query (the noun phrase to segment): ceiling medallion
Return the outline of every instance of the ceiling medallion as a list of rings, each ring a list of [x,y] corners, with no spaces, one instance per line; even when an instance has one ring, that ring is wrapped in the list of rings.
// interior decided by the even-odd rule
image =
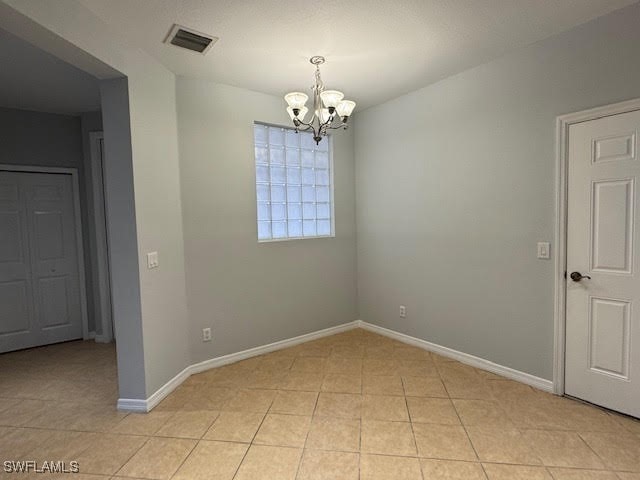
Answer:
[[[319,67],[326,61],[323,56],[314,56],[310,58],[310,63],[316,66],[315,77],[315,84],[311,89],[313,93],[313,114],[306,122],[305,119],[308,109],[305,105],[309,97],[303,92],[291,92],[284,96],[288,105],[287,110],[297,131],[312,131],[317,145],[327,133],[328,130],[347,129],[347,123],[357,103],[349,100],[344,100],[344,94],[336,90],[326,90],[322,81]]]

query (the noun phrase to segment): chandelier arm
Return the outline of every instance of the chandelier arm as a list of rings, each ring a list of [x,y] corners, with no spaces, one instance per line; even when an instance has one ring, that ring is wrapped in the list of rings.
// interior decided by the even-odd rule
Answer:
[[[335,117],[331,116],[327,121],[321,124],[320,125],[320,129],[324,129],[325,130],[328,128],[334,128],[330,125],[332,125],[335,119]]]
[[[312,117],[311,121],[307,123],[307,122],[302,121],[298,119],[297,120],[299,124],[299,125],[303,125],[307,127],[313,127],[313,121],[314,117]]]
[[[303,122],[299,122],[297,127],[296,127],[299,132],[308,132],[309,130],[313,130],[314,135],[316,133],[316,129],[312,122],[307,123]],[[299,127],[304,126],[304,129]]]
[[[314,134],[314,137],[317,137],[319,132],[319,128],[318,130],[314,124],[313,126],[313,119],[316,117],[312,117],[311,121],[309,123],[303,122],[298,120],[299,122],[298,128],[297,126],[298,131],[307,131],[312,130]],[[306,128],[300,128],[300,125],[302,125]]]

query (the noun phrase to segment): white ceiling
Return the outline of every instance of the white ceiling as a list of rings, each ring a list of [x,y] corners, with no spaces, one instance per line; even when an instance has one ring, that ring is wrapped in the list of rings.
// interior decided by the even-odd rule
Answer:
[[[0,106],[3,107],[63,114],[75,114],[100,109],[100,96],[98,82],[94,77],[22,40],[5,31],[0,29]]]
[[[342,90],[359,103],[359,109],[373,105],[441,79],[635,2],[634,0],[249,0],[79,0],[107,24],[156,58],[176,74],[207,79],[277,95],[309,87],[313,81],[313,68],[307,61],[313,55],[324,55],[328,62],[322,70],[326,86]],[[221,38],[205,57],[162,43],[174,22]]]

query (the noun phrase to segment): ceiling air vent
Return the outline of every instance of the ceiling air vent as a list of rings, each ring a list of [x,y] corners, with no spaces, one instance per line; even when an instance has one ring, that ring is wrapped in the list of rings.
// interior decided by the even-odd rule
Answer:
[[[167,37],[165,43],[169,44],[192,51],[205,55],[219,38],[210,36],[200,32],[175,24],[172,28]]]

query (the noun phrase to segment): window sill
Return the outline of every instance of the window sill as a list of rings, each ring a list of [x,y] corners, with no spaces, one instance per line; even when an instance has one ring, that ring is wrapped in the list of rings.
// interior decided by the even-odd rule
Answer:
[[[330,235],[315,236],[303,237],[290,237],[286,238],[266,239],[258,239],[258,244],[266,243],[270,243],[285,242],[292,241],[305,240],[324,239],[335,238],[335,233]]]

